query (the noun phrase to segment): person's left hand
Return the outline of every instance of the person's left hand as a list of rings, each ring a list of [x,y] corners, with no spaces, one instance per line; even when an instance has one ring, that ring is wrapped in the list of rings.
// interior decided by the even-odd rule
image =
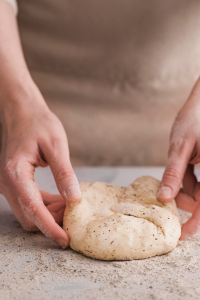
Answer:
[[[193,235],[199,230],[200,226],[200,182],[198,182],[194,173],[194,165],[200,163],[200,78],[194,88],[188,100],[180,111],[176,118],[172,128],[170,140],[169,155],[165,171],[161,182],[159,191],[157,196],[160,201],[164,202],[168,202],[175,198],[178,207],[192,213],[191,218],[183,225],[182,230],[181,239],[184,240]],[[184,188],[180,189],[182,182]]]

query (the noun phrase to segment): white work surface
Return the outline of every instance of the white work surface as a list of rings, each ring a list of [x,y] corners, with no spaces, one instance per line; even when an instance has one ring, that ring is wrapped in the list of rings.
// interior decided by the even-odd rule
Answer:
[[[186,242],[179,242],[178,246],[167,255],[141,260],[113,262],[99,261],[85,257],[69,249],[63,250],[40,233],[29,233],[24,231],[14,217],[4,197],[0,195],[0,300],[13,299],[21,300],[64,299],[132,299],[161,299],[200,299],[200,233]],[[79,181],[102,181],[122,186],[127,186],[139,176],[148,175],[161,179],[163,168],[93,168],[75,168]],[[35,178],[40,188],[52,193],[58,192],[49,168],[37,170]],[[188,218],[188,214],[181,212],[182,222]]]

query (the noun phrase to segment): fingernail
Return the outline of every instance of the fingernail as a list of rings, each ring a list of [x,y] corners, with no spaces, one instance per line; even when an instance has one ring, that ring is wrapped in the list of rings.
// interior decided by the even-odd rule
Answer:
[[[192,237],[188,234],[183,234],[182,236],[181,234],[180,240],[185,241],[189,238]]]
[[[172,189],[171,188],[166,186],[162,186],[159,190],[157,194],[157,197],[160,198],[170,198],[172,193]]]
[[[61,238],[57,239],[56,241],[63,249],[67,248],[68,244],[68,242]]]
[[[82,198],[81,197],[81,193],[80,188],[78,185],[73,185],[69,187],[65,190],[64,195],[67,201],[74,202],[78,199]]]

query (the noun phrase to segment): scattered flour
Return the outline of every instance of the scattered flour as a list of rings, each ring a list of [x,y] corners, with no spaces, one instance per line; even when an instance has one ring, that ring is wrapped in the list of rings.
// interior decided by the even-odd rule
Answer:
[[[199,284],[200,276],[200,233],[190,239],[186,242],[179,242],[178,246],[171,252],[165,255],[142,260],[124,261],[112,262],[100,261],[85,257],[69,249],[65,250],[60,249],[57,245],[47,239],[40,233],[35,234],[26,232],[19,225],[11,213],[6,213],[0,209],[0,299],[8,300],[13,299],[35,299],[39,300],[46,299],[50,300],[55,299],[61,299],[94,300],[103,299],[138,300],[142,299],[157,300],[178,300],[199,299],[200,295],[200,288]],[[188,218],[189,214],[181,212],[181,217],[183,224]]]

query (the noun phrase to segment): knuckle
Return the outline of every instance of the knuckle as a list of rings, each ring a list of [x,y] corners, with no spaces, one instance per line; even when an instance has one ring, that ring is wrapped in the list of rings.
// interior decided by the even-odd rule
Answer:
[[[55,178],[57,183],[59,183],[63,181],[64,180],[69,180],[74,177],[74,172],[67,167],[62,167],[56,174]]]
[[[12,183],[18,176],[18,170],[17,166],[15,162],[10,160],[10,161],[7,162],[3,167],[1,171],[1,175],[3,179]]]
[[[6,168],[6,166],[3,171],[3,176],[6,180],[11,181],[13,180],[13,172],[10,168]]]
[[[67,158],[69,154],[69,152],[68,143],[65,134],[63,137],[62,135],[59,137],[51,136],[49,144],[50,151],[53,155],[55,159],[58,159],[60,156],[60,150],[61,152],[65,151],[66,155]]]
[[[182,155],[183,151],[184,153],[185,147],[185,141],[181,139],[177,139],[174,143],[173,140],[170,145],[170,147],[168,152],[168,156],[171,157],[175,152],[178,155]]]
[[[181,178],[180,174],[177,170],[176,168],[172,167],[168,168],[165,172],[164,177],[165,180],[169,181],[173,181],[173,182],[175,181],[179,183],[181,182]]]
[[[51,137],[51,139],[50,143],[52,148],[56,150],[56,149],[60,148],[60,147],[63,143],[63,142],[60,138],[56,137],[52,136],[54,137]]]

